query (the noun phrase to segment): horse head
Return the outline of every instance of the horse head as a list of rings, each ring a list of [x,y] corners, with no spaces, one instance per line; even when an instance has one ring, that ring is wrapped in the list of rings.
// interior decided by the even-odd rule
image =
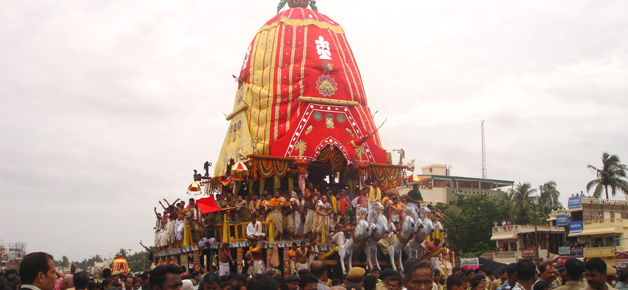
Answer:
[[[401,237],[405,239],[409,239],[412,234],[416,232],[416,224],[411,216],[407,215],[404,218],[403,223],[401,229]]]

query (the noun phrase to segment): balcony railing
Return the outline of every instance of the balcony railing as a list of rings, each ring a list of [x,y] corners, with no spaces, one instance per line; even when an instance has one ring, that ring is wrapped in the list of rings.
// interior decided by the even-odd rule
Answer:
[[[620,218],[611,218],[609,219],[601,219],[588,221],[584,221],[584,225],[598,224],[613,223],[622,223],[624,219]]]
[[[617,247],[611,246],[613,247],[600,247],[586,248],[584,249],[585,253],[584,252],[585,257],[589,258],[589,257],[593,258],[594,257],[608,257],[616,255],[614,254]]]
[[[494,255],[494,259],[508,259],[506,258],[512,259],[517,258],[517,251],[507,251],[503,252],[497,252],[492,255]]]

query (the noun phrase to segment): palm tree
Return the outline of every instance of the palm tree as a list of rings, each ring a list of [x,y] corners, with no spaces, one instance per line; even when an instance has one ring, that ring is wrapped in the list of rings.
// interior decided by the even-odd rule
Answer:
[[[536,192],[536,189],[533,189],[530,183],[523,183],[519,182],[514,189],[510,190],[511,205],[511,209],[510,214],[513,219],[522,221],[526,223],[528,222],[532,213],[532,206],[536,204],[538,197],[531,195]]]
[[[592,165],[588,165],[587,168],[594,170],[596,173],[597,178],[588,182],[586,186],[587,192],[589,192],[591,188],[595,187],[593,195],[596,198],[600,198],[603,187],[608,201],[609,197],[609,186],[611,189],[612,196],[615,196],[618,189],[628,196],[628,182],[622,178],[627,178],[626,170],[627,170],[626,165],[620,163],[619,157],[616,155],[611,155],[604,151],[602,158],[603,167],[599,169]]]
[[[556,187],[556,182],[552,181],[549,181],[540,186],[540,193],[539,204],[542,210],[545,215],[549,215],[553,210],[561,208],[562,206],[559,201],[560,193]]]

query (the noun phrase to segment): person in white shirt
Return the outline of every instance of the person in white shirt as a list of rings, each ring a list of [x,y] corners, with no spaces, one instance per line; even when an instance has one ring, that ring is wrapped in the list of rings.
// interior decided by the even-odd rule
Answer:
[[[247,239],[252,240],[262,240],[266,238],[266,234],[262,232],[262,226],[261,222],[257,221],[257,218],[254,214],[251,219],[251,222],[247,225],[246,229],[246,233]]]

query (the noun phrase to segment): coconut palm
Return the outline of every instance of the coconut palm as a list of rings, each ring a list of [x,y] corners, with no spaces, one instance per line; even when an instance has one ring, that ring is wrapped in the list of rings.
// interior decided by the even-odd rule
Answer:
[[[561,208],[562,206],[559,201],[560,194],[556,187],[556,182],[552,181],[549,181],[540,186],[540,193],[539,204],[543,213],[548,216],[553,210]]]
[[[596,173],[597,178],[588,182],[586,186],[587,192],[589,192],[591,188],[595,187],[593,194],[594,198],[600,198],[603,187],[608,201],[609,197],[609,187],[610,187],[612,196],[616,195],[617,190],[621,191],[626,195],[628,195],[628,183],[624,178],[628,177],[626,172],[627,168],[626,165],[620,163],[619,157],[616,155],[611,155],[604,151],[602,158],[603,167],[599,169],[592,165],[588,165],[587,168],[594,170]]]
[[[537,197],[532,195],[538,190],[533,188],[529,183],[523,183],[519,182],[514,189],[510,190],[511,206],[510,215],[514,220],[518,220],[525,223],[529,222],[530,218],[532,214],[532,206],[537,203]]]

